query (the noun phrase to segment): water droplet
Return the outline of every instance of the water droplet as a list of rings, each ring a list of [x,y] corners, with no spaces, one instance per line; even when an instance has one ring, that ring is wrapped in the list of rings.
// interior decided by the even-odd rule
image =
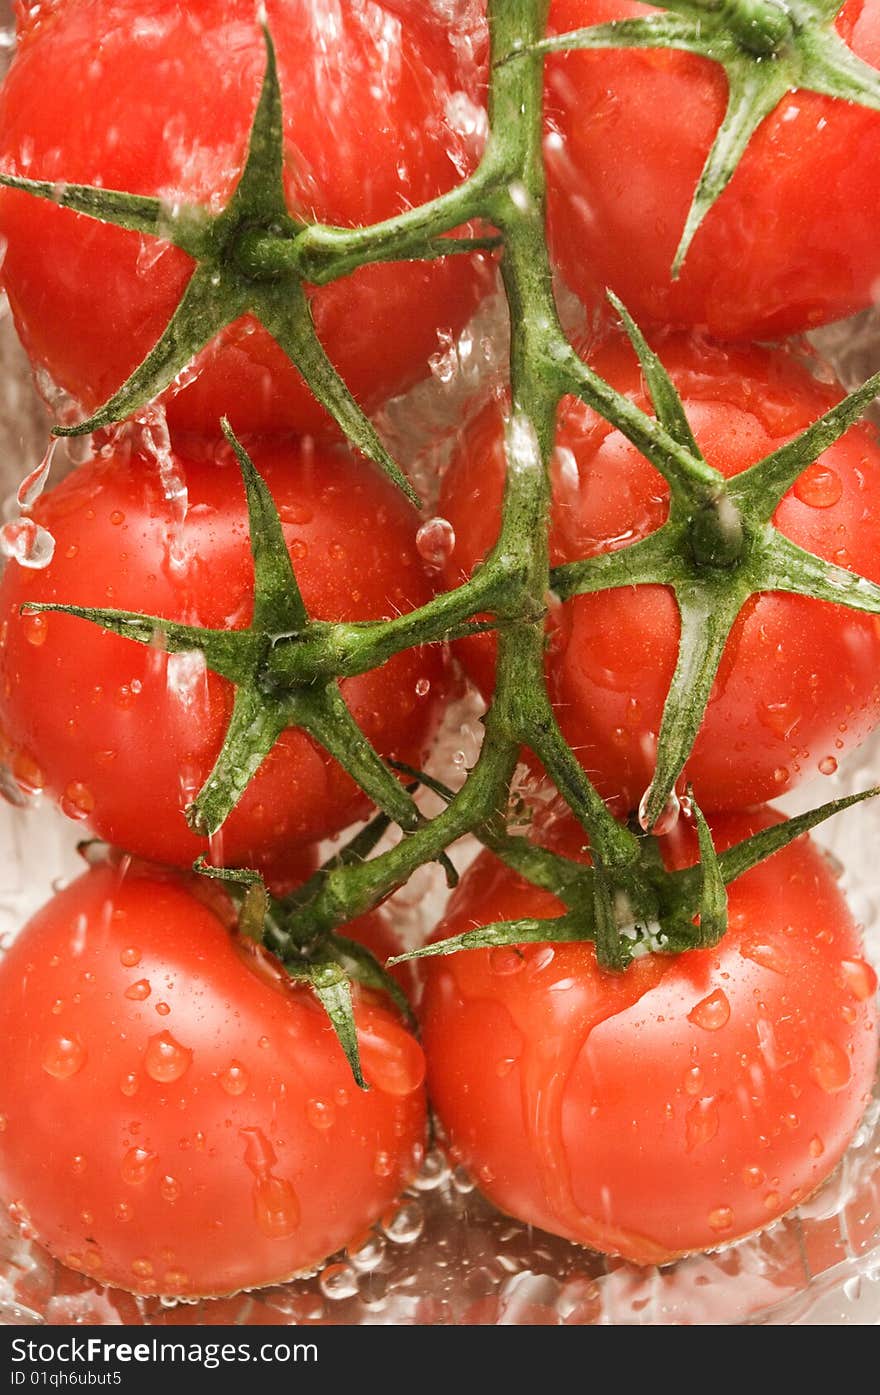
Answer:
[[[348,1256],[353,1266],[361,1273],[369,1273],[379,1268],[385,1256],[386,1248],[384,1240],[374,1232],[370,1232],[364,1241],[355,1248],[349,1248]]]
[[[664,807],[651,830],[656,836],[663,836],[671,832],[677,825],[681,810],[681,803],[674,790],[668,798]],[[647,832],[650,826],[648,815],[648,806],[652,792],[652,785],[644,793],[640,802],[638,815],[640,826]]]
[[[427,696],[430,691],[431,684],[429,679],[422,677],[417,680],[415,686],[416,695],[421,698]]]
[[[322,1131],[330,1129],[335,1121],[335,1110],[332,1104],[316,1099],[312,1099],[307,1102],[306,1113],[309,1123],[315,1128]]]
[[[5,524],[0,531],[0,554],[15,560],[20,565],[29,569],[39,570],[48,566],[54,554],[55,546],[54,538],[31,518],[24,517]]]
[[[128,1097],[134,1096],[139,1088],[139,1080],[137,1075],[133,1071],[123,1076],[120,1083],[120,1089],[122,1094]]]
[[[125,513],[121,510],[117,509],[110,512],[110,523],[114,526],[119,526],[125,521]]]
[[[155,1012],[161,1016],[165,1016],[169,1015],[171,1010],[169,1005],[167,1002],[161,1001],[155,1005]]]
[[[130,985],[125,991],[124,995],[127,999],[135,1001],[142,1001],[149,997],[151,992],[151,985],[146,979],[142,979]]]
[[[148,1260],[144,1258],[140,1258],[133,1261],[131,1267],[132,1272],[140,1279],[148,1279],[153,1276],[154,1270],[152,1263]]]
[[[224,1092],[231,1096],[239,1096],[248,1088],[249,1079],[246,1071],[239,1061],[233,1060],[230,1064],[218,1077],[220,1085]]]
[[[262,1176],[254,1185],[254,1213],[257,1224],[262,1233],[271,1238],[283,1238],[292,1235],[299,1224],[300,1214],[299,1203],[293,1188],[287,1180],[272,1176]]]
[[[492,973],[501,976],[508,976],[519,972],[524,968],[526,961],[522,952],[514,947],[496,947],[491,950],[489,956],[489,966]]]
[[[326,1267],[320,1277],[319,1284],[321,1291],[327,1299],[335,1301],[343,1300],[354,1297],[358,1291],[357,1274],[350,1264],[336,1263]]]
[[[134,1212],[130,1204],[124,1201],[119,1201],[114,1206],[114,1215],[117,1220],[123,1223],[127,1223],[133,1218]]]
[[[763,1204],[768,1211],[774,1211],[780,1206],[781,1198],[779,1192],[774,1190],[768,1193],[763,1200]]]
[[[876,994],[878,985],[877,975],[872,967],[862,959],[841,960],[841,971],[844,983],[846,987],[858,1001],[864,1001],[871,998]]]
[[[18,751],[12,757],[11,772],[16,783],[25,794],[37,794],[43,789],[45,781],[44,773],[28,752],[22,749]]]
[[[40,463],[24,477],[18,488],[16,496],[16,502],[20,510],[29,512],[42,494],[50,472],[54,455],[58,445],[58,439],[52,439]]]
[[[180,1079],[191,1065],[193,1052],[182,1046],[169,1032],[165,1031],[149,1037],[144,1059],[144,1067],[150,1078],[158,1083],[172,1083]]]
[[[126,947],[120,953],[120,961],[124,967],[133,967],[139,964],[142,956],[140,948]]]
[[[166,1295],[181,1295],[186,1293],[191,1284],[191,1279],[186,1271],[175,1269],[168,1269],[163,1273],[162,1282]]]
[[[843,1284],[843,1291],[845,1296],[849,1302],[857,1302],[861,1295],[861,1276],[857,1275],[853,1275],[845,1280]]]
[[[516,1058],[509,1057],[500,1059],[496,1064],[496,1075],[500,1078],[506,1077],[512,1070],[516,1064]]]
[[[686,1073],[684,1079],[684,1089],[687,1094],[695,1097],[701,1093],[703,1081],[703,1074],[702,1069],[697,1065],[693,1065]]]
[[[423,1052],[417,1041],[404,1028],[384,1022],[378,1030],[372,1030],[367,1025],[358,1034],[363,1070],[368,1082],[384,1093],[398,1097],[409,1096],[423,1085],[425,1073],[425,1061]]]
[[[707,1143],[717,1135],[719,1124],[719,1110],[713,1098],[698,1100],[688,1112],[686,1119],[686,1149],[690,1152]]]
[[[714,1031],[720,1029],[728,1022],[730,1015],[730,1004],[723,990],[717,989],[699,1002],[695,1006],[688,1015],[688,1020],[703,1029],[709,1031]]]
[[[842,493],[842,483],[836,471],[818,461],[808,466],[795,482],[794,489],[795,496],[802,502],[812,508],[824,508],[831,507],[839,501]]]
[[[756,1189],[766,1180],[764,1172],[755,1165],[744,1168],[742,1175],[745,1185],[752,1189]]]
[[[416,535],[416,547],[422,559],[430,568],[439,570],[444,566],[455,547],[455,533],[451,523],[447,519],[440,517],[432,517],[421,526]]]
[[[717,1233],[722,1233],[729,1230],[733,1227],[734,1219],[734,1214],[732,1208],[725,1206],[715,1208],[708,1213],[708,1222],[710,1229]]]
[[[381,1150],[376,1153],[373,1164],[373,1170],[375,1175],[380,1178],[386,1178],[391,1176],[394,1170],[393,1160],[390,1154],[383,1150]]]
[[[851,1068],[849,1058],[841,1046],[827,1038],[822,1038],[814,1045],[811,1055],[810,1067],[811,1075],[820,1088],[827,1093],[832,1094],[844,1089],[851,1079]]]
[[[826,776],[830,776],[835,774],[838,768],[838,762],[834,757],[829,755],[820,760],[818,764],[818,768],[821,773]]]
[[[434,1190],[443,1184],[449,1175],[449,1166],[444,1154],[437,1148],[426,1153],[419,1173],[412,1184],[418,1191],[430,1191]]]
[[[744,957],[764,968],[780,974],[788,974],[790,967],[790,962],[782,948],[771,943],[756,942],[752,943],[747,942],[740,945],[740,954]]]
[[[8,1120],[6,1114],[0,1114],[0,1133],[5,1133],[8,1125]]]
[[[156,1165],[157,1157],[155,1153],[135,1147],[128,1150],[122,1160],[120,1172],[122,1180],[129,1185],[140,1185],[144,1183]]]
[[[74,1175],[82,1175],[86,1168],[87,1164],[85,1157],[81,1154],[75,1154],[71,1160],[71,1170]]]
[[[168,1202],[174,1202],[179,1198],[181,1191],[180,1183],[173,1177],[169,1175],[165,1175],[160,1179],[159,1186],[160,1195]]]
[[[774,782],[779,786],[785,785],[790,779],[790,771],[785,767],[777,767],[773,773]]]
[[[49,618],[46,614],[38,613],[26,613],[21,618],[22,630],[28,643],[35,647],[40,647],[44,644],[48,634]]]
[[[261,1178],[268,1175],[277,1158],[274,1150],[262,1130],[258,1128],[247,1127],[239,1130],[239,1134],[245,1140],[244,1163],[256,1177]]]
[[[816,1158],[820,1157],[824,1152],[824,1144],[822,1139],[817,1134],[810,1140],[809,1147],[809,1152],[811,1157]]]
[[[384,1215],[381,1223],[384,1234],[395,1244],[400,1245],[411,1244],[419,1238],[424,1228],[424,1216],[421,1205],[416,1201],[409,1201]]]
[[[79,821],[87,818],[93,811],[95,802],[92,793],[85,784],[79,781],[72,781],[66,788],[60,800],[60,806],[63,813],[72,820]]]
[[[455,1189],[459,1194],[464,1195],[470,1194],[475,1188],[475,1183],[464,1167],[459,1166],[454,1169],[452,1176],[452,1183]]]
[[[41,1062],[43,1070],[49,1075],[58,1080],[65,1080],[78,1073],[86,1063],[87,1051],[80,1037],[76,1033],[69,1035],[60,1035],[49,1040],[44,1047]]]

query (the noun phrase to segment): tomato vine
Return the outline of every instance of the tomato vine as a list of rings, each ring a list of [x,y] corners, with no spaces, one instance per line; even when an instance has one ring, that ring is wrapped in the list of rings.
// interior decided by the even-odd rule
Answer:
[[[247,312],[261,320],[356,447],[414,500],[414,490],[323,351],[310,314],[307,285],[325,284],[372,262],[459,256],[497,248],[512,328],[506,482],[500,540],[470,580],[408,614],[385,621],[330,623],[311,619],[303,602],[272,499],[229,422],[222,427],[239,460],[246,487],[255,578],[253,621],[247,630],[211,631],[129,611],[48,605],[27,608],[66,611],[144,645],[161,638],[169,651],[201,650],[209,667],[235,685],[235,706],[220,756],[186,816],[200,833],[216,833],[284,728],[301,726],[349,772],[382,812],[366,832],[286,901],[264,904],[265,938],[294,976],[305,976],[319,995],[358,1074],[349,979],[376,973],[335,931],[383,900],[465,834],[474,834],[533,881],[556,891],[568,909],[556,922],[506,921],[427,952],[536,939],[594,939],[601,965],[623,970],[639,944],[670,951],[716,943],[726,928],[726,883],[852,800],[842,800],[756,835],[719,858],[695,804],[702,864],[685,872],[663,872],[652,837],[688,759],[732,625],[749,596],[778,589],[880,615],[880,587],[794,546],[771,523],[777,504],[805,468],[853,425],[880,388],[878,374],[792,441],[730,481],[703,458],[671,379],[620,302],[615,307],[639,358],[656,415],[649,416],[579,359],[559,321],[546,242],[542,112],[544,54],[568,46],[670,46],[702,53],[725,65],[731,103],[696,194],[676,266],[762,117],[793,84],[878,108],[878,74],[850,56],[844,63],[828,3],[785,12],[775,5],[671,4],[673,12],[545,39],[546,0],[490,0],[489,140],[477,171],[450,192],[377,225],[352,228],[303,223],[289,215],[282,184],[282,108],[271,37],[266,34],[267,64],[240,183],[222,213],[83,185],[59,186],[4,173],[0,182],[106,223],[172,242],[193,258],[194,272],[166,330],[144,361],[103,406],[75,426],[57,426],[57,435],[85,434],[131,416],[158,396],[220,330]],[[658,583],[673,589],[682,619],[679,658],[662,719],[655,775],[641,812],[641,827],[621,824],[609,811],[561,734],[543,677],[546,598]],[[488,625],[498,632],[497,682],[479,755],[463,786],[430,821],[361,732],[339,695],[339,680],[370,670],[403,648],[462,637]],[[614,552],[551,570],[548,543],[551,459],[559,403],[568,394],[581,398],[648,457],[670,486],[669,520],[647,539]],[[523,746],[533,751],[589,836],[590,868],[536,848],[505,830],[511,783]],[[394,847],[369,857],[389,819],[406,835]]]

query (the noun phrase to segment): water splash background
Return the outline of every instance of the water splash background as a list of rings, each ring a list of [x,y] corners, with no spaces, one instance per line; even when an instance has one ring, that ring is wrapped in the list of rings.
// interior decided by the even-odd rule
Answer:
[[[608,1261],[502,1216],[482,1199],[467,1176],[433,1151],[414,1186],[357,1251],[333,1258],[320,1273],[277,1288],[218,1302],[172,1305],[103,1289],[58,1265],[7,1221],[0,1222],[0,1323],[300,1323],[703,1324],[754,1322],[779,1324],[880,1323],[880,1103],[877,1099],[838,1172],[809,1203],[759,1236],[659,1271]],[[488,303],[458,342],[440,342],[431,379],[385,410],[379,428],[425,492],[431,494],[463,417],[503,376],[507,341],[501,300]],[[0,802],[0,948],[59,883],[82,868],[75,851],[79,829],[47,802],[15,807]],[[8,518],[16,517],[15,491],[46,451],[47,424],[4,302],[0,307],[0,490]],[[880,805],[853,810],[822,830],[819,838],[839,864],[845,890],[866,933],[869,958],[880,964],[880,894],[871,855],[880,831]],[[850,387],[880,367],[880,310],[872,310],[812,337]],[[448,715],[431,765],[457,784],[474,760],[479,740],[478,708],[465,696]],[[785,802],[789,811],[880,782],[880,736],[828,778],[820,778]],[[396,899],[396,917],[411,937],[421,933],[443,903],[438,869],[427,868]],[[9,5],[0,3],[0,58],[10,54]],[[451,22],[462,0],[434,0]]]

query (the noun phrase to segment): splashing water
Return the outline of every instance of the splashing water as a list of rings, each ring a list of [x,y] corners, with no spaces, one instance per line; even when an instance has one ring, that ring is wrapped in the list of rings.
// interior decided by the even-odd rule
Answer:
[[[6,557],[13,559],[22,566],[31,569],[42,569],[49,565],[54,554],[55,542],[52,536],[47,530],[30,518],[24,517],[4,525],[0,531],[0,552]]]
[[[169,571],[178,575],[185,571],[189,563],[185,526],[188,509],[188,492],[184,469],[173,452],[164,407],[155,404],[138,419],[140,427],[140,443],[147,454],[156,464],[165,497],[169,505],[170,519],[167,541]]]

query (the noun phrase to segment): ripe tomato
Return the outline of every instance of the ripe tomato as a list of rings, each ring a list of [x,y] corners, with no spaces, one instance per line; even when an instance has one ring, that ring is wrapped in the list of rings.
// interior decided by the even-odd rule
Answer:
[[[611,50],[552,56],[546,67],[551,232],[555,255],[570,286],[592,305],[612,286],[638,321],[706,328],[719,338],[774,338],[841,318],[873,302],[880,273],[880,251],[874,225],[875,194],[880,184],[880,113],[802,90],[790,93],[756,131],[733,178],[695,236],[678,281],[670,271],[700,173],[726,107],[728,81],[720,65],[696,55],[670,51]],[[555,33],[653,12],[651,7],[624,0],[553,0],[549,20]],[[836,23],[849,48],[868,64],[880,68],[880,6],[873,0],[847,0]]]
[[[590,943],[477,950],[428,961],[422,1015],[430,1094],[452,1144],[487,1196],[501,1209],[554,1233],[639,1263],[665,1263],[680,1254],[718,1246],[769,1224],[816,1188],[839,1161],[868,1101],[877,1058],[875,974],[861,957],[860,937],[824,856],[802,839],[730,887],[730,928],[719,947],[672,957],[646,955],[620,976],[600,970]],[[503,919],[554,916],[563,908],[554,896],[524,883],[485,852],[468,871],[453,897],[437,938]],[[713,834],[721,849],[780,817],[766,810],[716,819]],[[696,860],[695,840],[681,825],[663,844],[668,864],[682,867]],[[552,839],[559,849],[577,857],[584,837],[568,818]]]
[[[197,892],[192,880],[150,869],[99,866],[86,873],[38,912],[0,963],[0,1028],[15,1068],[0,1083],[0,1193],[13,1212],[60,1260],[105,1282],[143,1293],[210,1296],[275,1282],[316,1263],[357,1237],[389,1206],[416,1169],[424,1137],[423,1055],[419,1046],[386,1004],[356,989],[359,1041],[369,1092],[358,1090],[325,1014],[308,990],[291,984],[271,958],[230,934],[215,893]]]
[[[233,691],[229,682],[205,671],[198,656],[167,656],[69,616],[20,616],[21,603],[36,600],[126,608],[209,627],[244,628],[252,616],[253,576],[243,487],[237,465],[226,452],[217,461],[177,456],[189,495],[185,521],[178,524],[154,463],[113,451],[81,467],[41,500],[34,515],[56,540],[54,559],[42,572],[9,565],[0,587],[0,719],[12,774],[27,790],[46,786],[71,817],[85,820],[100,836],[141,856],[186,866],[207,844],[188,830],[182,811],[205,782],[221,746],[230,716]],[[408,610],[431,596],[414,541],[418,517],[400,493],[379,474],[342,450],[310,448],[282,440],[255,446],[255,460],[275,498],[308,612],[320,619],[368,619]],[[347,774],[299,729],[284,732],[211,846],[213,859],[283,873],[291,850],[338,831],[370,808]],[[437,648],[403,652],[380,668],[342,683],[347,702],[363,731],[383,753],[417,765],[431,736],[444,668]]]
[[[160,0],[145,20],[141,0],[71,0],[36,25],[14,60],[0,97],[0,160],[4,169],[33,178],[86,183],[222,208],[238,179],[265,63],[265,46],[251,0],[193,7]],[[356,226],[386,218],[448,190],[473,168],[479,153],[470,115],[479,96],[478,63],[455,49],[439,21],[409,25],[376,0],[351,5],[335,0],[267,0],[268,21],[276,44],[285,115],[287,198],[291,211],[304,219]],[[0,231],[7,249],[3,277],[19,331],[33,362],[89,409],[103,403],[145,356],[166,326],[188,282],[193,263],[179,249],[80,217],[22,193],[1,192]],[[319,337],[355,396],[368,411],[423,377],[444,332],[458,333],[489,282],[482,260],[465,256],[443,261],[372,266],[314,292],[311,305]],[[237,321],[203,352],[168,398],[169,417],[176,427],[217,433],[220,416],[230,415],[240,431],[325,431],[332,426],[274,340],[251,317]],[[131,99],[148,84],[150,101]]]
[[[874,618],[828,604],[774,592],[747,601],[732,632],[686,773],[705,808],[742,807],[774,798],[816,769],[831,774],[841,753],[860,742],[880,718],[880,632]],[[622,811],[636,807],[652,776],[656,738],[677,655],[679,624],[675,599],[666,588],[652,586],[577,597],[555,609],[547,675],[560,724],[579,758],[605,796],[618,798]],[[757,348],[723,348],[675,336],[656,341],[709,463],[730,477],[769,453],[829,408],[837,397],[787,357]],[[584,405],[567,400],[560,412],[554,472],[552,552],[555,565],[611,551],[655,531],[667,516],[668,486],[640,453]],[[803,474],[776,511],[775,522],[787,537],[827,560],[880,581],[880,452],[868,427],[855,427]],[[498,533],[503,476],[501,409],[493,404],[471,426],[445,480],[439,510],[453,525],[456,541],[446,567],[447,584],[457,584],[489,550]],[[591,364],[618,389],[650,409],[636,360],[628,344],[614,337],[590,357]],[[493,688],[494,641],[482,637],[461,643],[459,652],[484,696]]]

